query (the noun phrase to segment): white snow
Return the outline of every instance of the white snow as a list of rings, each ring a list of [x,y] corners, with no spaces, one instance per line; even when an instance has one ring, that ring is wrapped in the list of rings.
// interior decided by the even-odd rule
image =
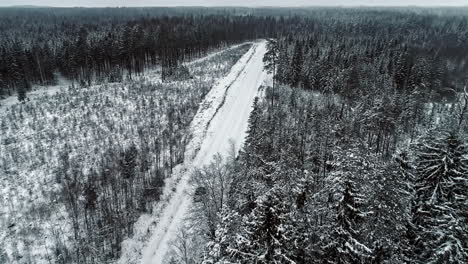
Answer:
[[[213,51],[213,52],[204,57],[199,58],[185,63],[186,66],[189,66],[212,58],[216,56],[229,50],[231,50],[239,47],[250,42],[245,42],[239,44],[226,47],[223,48],[217,51]]]
[[[41,97],[45,95],[53,95],[61,91],[66,91],[68,87],[72,85],[72,82],[59,75],[57,78],[57,85],[48,85],[44,86],[38,85],[34,85],[31,90],[32,91],[27,92],[27,100],[34,100]],[[250,42],[245,42],[239,44],[226,47],[223,47],[216,51],[211,52],[206,56],[195,59],[184,63],[187,67],[210,59],[220,54],[225,52],[239,47]],[[6,110],[7,108],[20,103],[18,99],[17,94],[3,98],[0,97],[0,112]],[[142,76],[147,78],[154,82],[160,81],[160,66],[155,66],[145,71]]]
[[[231,56],[220,54],[241,46],[235,45],[187,64],[194,79],[167,82],[162,84],[156,73],[146,72],[138,80],[119,83],[96,85],[86,88],[69,88],[69,83],[65,80],[59,80],[59,85],[44,87],[36,87],[27,95],[30,101],[20,104],[15,95],[0,101],[0,122],[5,117],[8,129],[0,130],[0,141],[6,138],[16,139],[10,144],[6,145],[0,142],[0,205],[0,255],[5,251],[9,259],[16,259],[16,255],[23,259],[17,263],[29,263],[29,256],[36,263],[49,263],[56,241],[55,232],[67,247],[71,247],[71,222],[62,203],[57,202],[55,197],[61,188],[56,182],[54,170],[58,167],[60,148],[66,144],[72,146],[71,156],[75,159],[80,159],[80,165],[85,175],[93,165],[96,155],[107,149],[108,138],[123,145],[136,138],[136,127],[148,127],[150,120],[163,128],[166,121],[166,103],[183,104],[191,95],[200,98],[202,89],[206,92],[230,72],[235,61]],[[142,94],[130,89],[134,85],[146,83],[161,84],[155,91]],[[155,99],[155,106],[148,112],[137,110],[142,101],[148,105],[149,99]],[[112,125],[131,124],[118,131],[110,132],[105,122]],[[76,130],[71,129],[74,117],[81,131],[75,135]],[[25,108],[22,119],[10,117],[20,112],[22,108]],[[245,53],[248,48],[237,51],[235,58],[240,58],[239,52]],[[13,155],[18,157],[18,162],[11,160]],[[2,165],[9,163],[4,172]],[[172,97],[179,94],[188,95],[184,96]],[[93,109],[91,115],[87,115],[90,109]],[[36,111],[38,117],[33,117]],[[41,146],[48,151],[42,151]],[[140,245],[139,252],[144,247]]]
[[[189,180],[194,168],[201,167],[209,163],[215,154],[219,153],[224,156],[228,154],[229,147],[232,141],[236,149],[240,149],[245,137],[252,104],[260,86],[267,80],[268,75],[263,69],[263,56],[266,51],[266,42],[262,41],[254,44],[252,48],[233,67],[229,75],[224,78],[209,92],[191,124],[192,138],[186,150],[184,163],[175,169],[172,177],[167,180],[163,198],[167,203],[155,209],[157,221],[150,219],[148,215],[142,217],[136,225],[135,232],[145,232],[150,235],[149,242],[143,241],[128,240],[123,243],[122,256],[118,263],[134,263],[141,253],[141,264],[155,264],[164,263],[165,257],[170,250],[171,243],[176,237],[177,231],[183,222],[191,203],[190,187]],[[140,244],[146,244],[142,253],[137,252]]]
[[[34,100],[45,95],[49,95],[50,96],[65,90],[71,85],[70,81],[58,75],[57,81],[57,85],[46,86],[42,86],[38,85],[33,86],[31,91],[27,93],[27,100]],[[20,103],[16,94],[2,99],[0,97],[0,112],[5,111],[7,108]]]

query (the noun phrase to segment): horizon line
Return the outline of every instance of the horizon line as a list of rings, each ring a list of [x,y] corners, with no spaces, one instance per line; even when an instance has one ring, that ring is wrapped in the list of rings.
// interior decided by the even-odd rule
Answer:
[[[251,9],[258,8],[335,8],[339,7],[350,8],[394,8],[406,8],[410,7],[425,8],[451,8],[468,7],[468,5],[411,5],[370,5],[364,4],[362,5],[305,5],[279,6],[273,5],[271,6],[265,5],[254,6],[240,5],[176,5],[172,6],[168,5],[163,5],[133,6],[129,5],[103,6],[65,6],[43,5],[0,5],[0,8],[179,8],[183,7],[188,8],[253,8]]]

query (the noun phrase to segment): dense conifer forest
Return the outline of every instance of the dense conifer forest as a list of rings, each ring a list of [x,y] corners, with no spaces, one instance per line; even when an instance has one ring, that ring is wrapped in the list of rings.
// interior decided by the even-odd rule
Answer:
[[[139,9],[133,8],[111,9],[20,9],[0,9],[0,58],[2,62],[0,70],[0,95],[11,95],[16,91],[23,95],[35,84],[53,84],[59,76],[75,80],[81,85],[89,85],[106,81],[114,82],[126,77],[130,78],[143,72],[146,68],[157,65],[162,68],[163,79],[171,75],[179,63],[207,54],[208,51],[228,45],[265,36],[265,30],[259,30],[274,22],[260,17],[223,15],[213,11],[174,9]]]
[[[60,75],[84,85],[105,81],[115,81],[141,73],[145,68],[157,65],[163,68],[163,78],[171,74],[180,62],[203,55],[212,49],[250,39],[280,36],[283,49],[282,59],[296,54],[297,65],[310,60],[306,69],[296,68],[290,77],[278,76],[294,86],[299,85],[321,89],[329,88],[321,83],[322,76],[344,69],[349,70],[339,74],[357,75],[351,78],[359,79],[358,73],[349,65],[365,61],[360,67],[373,65],[381,74],[385,68],[391,74],[399,90],[408,86],[417,85],[421,78],[430,78],[431,83],[438,81],[447,88],[451,88],[464,77],[467,34],[465,30],[468,18],[449,8],[444,16],[428,10],[357,10],[313,9],[285,11],[262,9],[256,10],[240,9],[140,8],[92,9],[73,8],[52,9],[2,8],[0,12],[0,58],[3,63],[0,67],[0,95],[10,95],[17,91],[23,94],[35,84],[53,84]],[[296,38],[304,34],[308,37]]]
[[[191,207],[184,228],[179,229],[167,263],[266,263],[319,263],[354,264],[363,263],[468,264],[468,9],[382,8],[90,8],[0,8],[0,97],[18,96],[20,103],[0,109],[0,231],[0,263],[106,263],[119,260],[125,242],[131,241],[139,216],[151,214],[164,200],[165,180],[170,179],[175,167],[185,161],[186,148],[193,136],[190,126],[197,114],[210,107],[205,103],[206,97],[239,62],[248,63],[254,54],[258,40],[267,42],[262,66],[269,75],[259,90],[250,114],[247,134],[242,149],[234,149],[228,158],[217,154],[210,165],[195,169],[190,182]],[[59,80],[67,80],[71,86],[52,95],[29,100],[27,95],[39,86],[55,85]],[[215,115],[229,97],[225,93]],[[247,73],[240,67],[237,77]],[[205,60],[189,62],[210,54]],[[151,225],[158,225],[158,219],[151,219]],[[149,227],[142,232],[151,235]]]
[[[401,106],[384,95],[364,99],[369,105],[343,111],[341,101],[329,95],[319,95],[302,89],[280,86],[266,98],[256,102],[249,123],[249,132],[245,146],[237,159],[218,160],[193,176],[196,188],[213,188],[217,191],[201,195],[193,210],[195,220],[194,242],[201,237],[208,243],[201,254],[188,256],[203,263],[467,263],[467,178],[466,119],[463,130],[452,129],[458,121],[457,104],[431,105],[417,121],[412,121],[412,108],[394,111]],[[405,123],[410,121],[420,131],[414,132],[405,128]],[[175,260],[181,261],[181,254],[177,252]],[[413,140],[410,133],[416,133]]]
[[[468,263],[468,152],[465,141],[468,137],[467,110],[468,105],[466,56],[468,29],[465,16],[433,16],[399,12],[339,11],[335,13],[325,11],[326,17],[297,18],[294,30],[269,41],[268,50],[264,58],[265,68],[276,75],[273,86],[267,87],[265,96],[256,100],[249,121],[249,130],[245,145],[238,156],[223,161],[220,157],[193,175],[194,186],[199,191],[193,211],[193,224],[188,229],[194,236],[185,235],[178,244],[197,246],[201,237],[207,246],[197,250],[175,250],[174,262],[233,263]]]

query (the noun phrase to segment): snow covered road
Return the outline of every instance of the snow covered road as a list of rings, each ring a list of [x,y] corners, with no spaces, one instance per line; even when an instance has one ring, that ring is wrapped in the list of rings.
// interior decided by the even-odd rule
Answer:
[[[216,153],[227,155],[230,144],[230,138],[234,142],[236,149],[240,148],[245,138],[248,120],[254,98],[257,94],[258,89],[267,78],[267,74],[263,70],[263,56],[266,51],[266,43],[262,41],[254,44],[252,48],[233,67],[230,73],[211,90],[205,99],[192,123],[193,137],[187,149],[185,162],[180,166],[184,168],[175,173],[181,173],[175,192],[167,205],[163,210],[160,218],[147,246],[143,251],[142,264],[163,264],[166,256],[170,249],[170,245],[176,236],[178,230],[183,222],[192,200],[188,193],[190,175],[194,168],[208,164]]]

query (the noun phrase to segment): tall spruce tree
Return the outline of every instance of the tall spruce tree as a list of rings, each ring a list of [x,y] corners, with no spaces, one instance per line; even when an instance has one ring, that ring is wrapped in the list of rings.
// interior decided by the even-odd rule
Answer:
[[[468,263],[468,227],[467,223],[468,197],[468,168],[466,160],[467,151],[463,143],[454,132],[437,137],[426,139],[419,143],[416,164],[415,201],[412,211],[412,226],[415,236],[412,244],[413,248],[413,262],[418,263]]]
[[[321,263],[345,264],[362,263],[371,256],[372,250],[361,242],[357,228],[360,223],[364,220],[366,213],[362,211],[363,201],[362,199],[355,189],[355,183],[348,179],[344,179],[342,183],[338,183],[340,188],[343,188],[335,208],[336,210],[336,216],[332,224],[332,228],[326,239],[325,237],[325,244],[322,248],[323,254],[321,257]]]
[[[288,221],[286,202],[283,198],[285,195],[278,188],[274,188],[258,198],[256,207],[249,215],[245,216],[237,232],[237,238],[234,244],[230,245],[228,251],[231,257],[230,263],[266,263],[294,263],[290,258],[289,253],[292,251],[288,249],[291,244],[286,232],[289,230],[285,226]]]
[[[290,71],[289,75],[290,83],[293,87],[296,87],[300,85],[302,76],[303,61],[303,57],[302,44],[300,41],[297,41],[294,47],[294,50],[292,59],[290,67]]]

